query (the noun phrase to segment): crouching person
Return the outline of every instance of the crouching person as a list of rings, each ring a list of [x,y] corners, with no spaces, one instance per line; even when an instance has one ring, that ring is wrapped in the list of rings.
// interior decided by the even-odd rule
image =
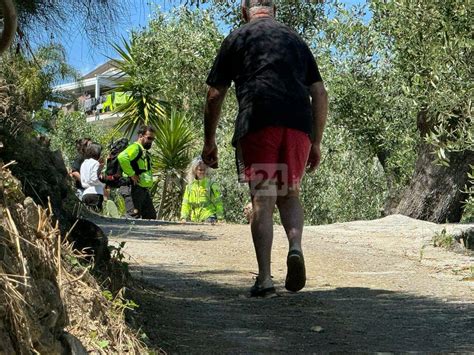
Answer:
[[[195,222],[206,222],[214,224],[216,222],[223,219],[223,206],[220,192],[216,183],[211,180],[208,176],[208,167],[199,156],[192,161],[188,169],[188,181],[183,198],[181,212],[181,221],[184,222],[189,220]]]
[[[101,169],[100,163],[99,162],[102,150],[101,144],[96,143],[90,143],[85,149],[85,159],[81,165],[80,170],[80,174],[81,184],[84,190],[83,191],[82,200],[85,205],[97,212],[101,212],[104,198],[104,184],[99,180],[99,176]]]
[[[156,219],[156,211],[154,207],[150,192],[153,182],[151,163],[151,159],[149,151],[155,138],[155,131],[153,127],[149,126],[141,126],[138,132],[138,137],[137,141],[131,144],[119,154],[118,159],[119,163],[124,175],[129,176],[131,185],[128,196],[123,194],[125,201],[128,215],[138,218],[147,219]]]

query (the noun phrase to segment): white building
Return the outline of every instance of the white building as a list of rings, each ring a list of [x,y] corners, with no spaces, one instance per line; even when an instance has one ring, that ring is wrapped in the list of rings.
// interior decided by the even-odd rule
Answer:
[[[126,99],[126,95],[119,93],[112,93],[111,89],[115,88],[122,81],[126,78],[125,74],[117,69],[113,60],[109,60],[92,71],[81,77],[79,81],[57,85],[52,89],[56,92],[61,93],[73,98],[70,102],[62,104],[61,107],[64,111],[70,112],[75,111],[81,111],[85,113],[87,121],[93,123],[99,123],[103,126],[110,127],[114,125],[121,116],[121,114],[112,112],[118,103],[123,103]]]

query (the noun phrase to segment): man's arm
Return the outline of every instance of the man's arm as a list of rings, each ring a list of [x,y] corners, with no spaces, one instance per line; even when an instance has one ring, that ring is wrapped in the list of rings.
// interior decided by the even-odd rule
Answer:
[[[321,157],[320,145],[321,143],[328,113],[328,95],[325,89],[323,82],[315,82],[310,87],[310,93],[312,100],[313,131],[314,134],[308,162],[309,171],[314,171],[319,165]]]
[[[118,160],[123,172],[128,176],[131,177],[135,175],[136,174],[134,170],[131,165],[131,161],[136,158],[139,153],[140,148],[139,148],[137,144],[131,144],[124,150],[118,155]]]
[[[79,171],[71,171],[70,176],[74,178],[75,181],[79,181],[80,183],[80,179],[81,180]]]
[[[228,89],[228,86],[224,86],[216,87],[210,86],[208,90],[204,115],[204,145],[202,153],[203,161],[209,166],[216,169],[218,166],[218,153],[215,137],[218,123],[220,116],[222,105]]]

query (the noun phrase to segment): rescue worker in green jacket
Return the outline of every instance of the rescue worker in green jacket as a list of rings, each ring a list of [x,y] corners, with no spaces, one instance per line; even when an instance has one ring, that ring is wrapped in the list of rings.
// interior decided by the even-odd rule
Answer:
[[[188,169],[188,185],[186,186],[181,209],[181,220],[184,222],[189,220],[193,222],[206,222],[214,224],[218,220],[223,220],[224,214],[223,206],[220,192],[216,183],[212,181],[208,176],[208,167],[200,157],[194,159],[191,163]]]
[[[156,219],[156,211],[149,190],[153,184],[153,179],[151,167],[151,159],[148,150],[150,149],[155,138],[155,131],[153,127],[149,126],[140,126],[138,133],[138,139],[119,154],[118,159],[124,175],[130,177],[130,186],[120,186],[119,192],[124,198],[127,211],[127,216],[135,218],[150,219]]]

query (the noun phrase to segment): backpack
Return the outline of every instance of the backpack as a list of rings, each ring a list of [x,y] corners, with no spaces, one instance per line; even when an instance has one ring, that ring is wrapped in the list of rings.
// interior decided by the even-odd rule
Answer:
[[[123,177],[121,168],[120,164],[118,160],[118,156],[124,149],[128,147],[129,143],[128,138],[122,138],[110,144],[110,152],[107,158],[104,171],[101,175],[101,181],[106,184],[106,186],[113,188],[117,188],[121,186],[130,185],[130,179]],[[132,162],[132,167],[134,162],[141,158],[142,152],[141,149],[136,158]]]

